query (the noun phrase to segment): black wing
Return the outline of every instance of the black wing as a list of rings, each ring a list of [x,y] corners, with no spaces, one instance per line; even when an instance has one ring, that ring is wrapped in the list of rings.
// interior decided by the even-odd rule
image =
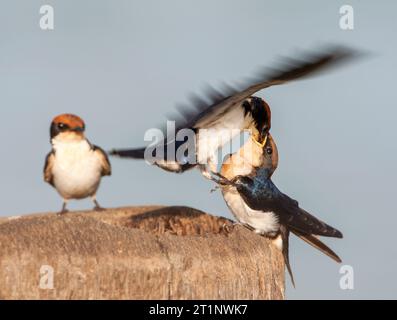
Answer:
[[[353,51],[349,49],[340,47],[336,47],[325,52],[314,54],[306,54],[298,59],[284,58],[278,65],[280,66],[269,71],[269,69],[261,73],[238,88],[226,87],[220,92],[210,87],[206,88],[203,99],[195,95],[191,97],[192,108],[183,107],[179,107],[180,116],[178,120],[177,128],[206,128],[206,126],[214,121],[214,119],[224,114],[226,109],[237,107],[246,99],[261,90],[275,85],[279,85],[311,75],[330,67],[335,66],[350,59],[355,55]]]
[[[44,170],[43,169],[44,178],[45,182],[49,183],[50,185],[54,186],[52,169],[53,167],[54,159],[55,155],[53,150],[47,154],[45,161]]]
[[[281,198],[276,199],[273,204],[275,207],[277,213],[279,214],[280,222],[288,226],[291,231],[294,230],[301,233],[308,234],[330,237],[342,238],[343,236],[341,232],[315,217],[303,209],[299,207],[298,202],[294,200],[283,194]]]
[[[318,219],[306,211],[299,207],[299,203],[295,200],[282,193],[273,183],[269,178],[262,182],[257,178],[252,179],[248,177],[244,177],[244,184],[237,185],[237,189],[249,207],[254,210],[258,210],[266,212],[271,211],[277,215],[280,223],[286,226],[292,231],[296,231],[303,234],[310,234],[322,236],[341,238],[343,237],[341,232]]]
[[[110,176],[111,174],[111,165],[108,157],[105,151],[101,148],[95,145],[93,145],[93,151],[99,156],[101,163],[102,167],[102,171],[101,175],[104,176]]]
[[[251,96],[258,91],[272,86],[281,84],[308,76],[332,66],[345,62],[354,56],[353,51],[345,48],[337,47],[318,54],[307,54],[298,59],[287,58],[282,61],[277,69],[268,70],[255,77],[238,88],[233,88],[225,85],[221,92],[207,86],[203,98],[196,95],[191,96],[191,103],[193,107],[183,106],[178,106],[179,114],[173,116],[171,120],[176,121],[176,132],[184,128],[199,129],[208,128],[218,119],[233,108],[238,108],[244,100]],[[131,149],[112,150],[110,154],[122,157],[144,159],[145,148],[135,148]],[[160,145],[165,145],[173,142],[166,139],[158,143]],[[166,131],[163,127],[163,133],[166,137]]]

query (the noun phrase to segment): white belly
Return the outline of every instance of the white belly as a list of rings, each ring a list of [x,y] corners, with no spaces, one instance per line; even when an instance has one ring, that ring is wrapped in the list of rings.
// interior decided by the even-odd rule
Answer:
[[[239,194],[237,190],[233,187],[228,186],[228,187],[223,188],[222,192],[225,200],[229,208],[235,217],[240,223],[245,224],[253,228],[257,233],[270,236],[274,236],[278,233],[280,225],[277,216],[272,212],[267,212],[254,210],[247,206]]]
[[[80,142],[58,144],[54,145],[55,153],[55,159],[53,168],[54,186],[63,198],[68,199],[80,199],[95,195],[100,183],[101,175],[101,163],[99,158],[91,148],[87,141],[84,140]]]

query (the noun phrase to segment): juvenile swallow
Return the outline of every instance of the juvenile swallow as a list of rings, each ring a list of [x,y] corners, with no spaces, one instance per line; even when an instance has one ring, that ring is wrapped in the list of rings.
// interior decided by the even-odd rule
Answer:
[[[338,255],[317,238],[317,236],[341,238],[343,237],[341,232],[318,219],[300,207],[297,201],[289,197],[280,191],[271,180],[273,169],[266,166],[255,169],[250,175],[238,175],[231,180],[224,179],[219,182],[223,185],[228,185],[234,187],[241,197],[236,200],[239,203],[230,205],[234,208],[234,215],[237,211],[239,215],[238,219],[247,227],[253,230],[257,233],[276,240],[281,239],[278,244],[283,254],[286,266],[294,286],[294,280],[289,260],[289,233],[291,232],[300,238],[330,257],[340,264],[341,260]],[[244,204],[239,204],[242,198]],[[241,205],[243,208],[236,208]]]
[[[103,176],[111,176],[111,165],[105,152],[99,147],[91,144],[85,136],[85,123],[80,117],[70,114],[63,114],[54,118],[51,124],[50,133],[52,148],[51,152],[46,156],[44,171],[44,180],[55,188],[63,199],[63,205],[60,214],[67,212],[67,204],[70,199],[82,199],[90,197],[94,203],[94,210],[102,210],[96,198],[96,194]]]
[[[259,168],[268,168],[270,176],[277,169],[278,163],[278,150],[275,141],[269,132],[265,145],[261,147],[256,144],[252,139],[247,141],[239,150],[224,161],[221,168],[219,178],[231,181],[232,180],[239,176],[250,176],[255,175],[256,170]],[[247,205],[235,186],[231,184],[220,184],[221,192],[226,203],[233,215],[239,223],[250,226],[255,225],[266,224],[267,221],[263,219],[263,212],[255,212]],[[216,182],[220,182],[216,179],[212,179]]]
[[[194,133],[194,141],[181,141],[165,139],[158,144],[145,148],[112,150],[109,154],[125,158],[145,159],[145,151],[154,156],[154,164],[168,171],[180,173],[198,166],[205,177],[211,179],[212,175],[216,170],[217,164],[217,152],[221,147],[243,131],[247,130],[259,144],[263,144],[266,136],[270,129],[270,108],[265,101],[252,95],[261,90],[275,85],[279,85],[311,75],[319,71],[346,61],[353,56],[352,51],[341,48],[336,48],[324,53],[307,56],[300,59],[285,59],[279,67],[271,72],[267,71],[247,82],[239,89],[228,89],[223,92],[219,92],[213,89],[209,89],[204,99],[192,97],[193,109],[185,108],[180,109],[181,117],[177,121],[175,137],[181,129],[191,129]],[[183,150],[190,150],[189,143],[194,143],[193,149],[195,153],[193,159],[184,156],[178,158],[177,153],[183,145]],[[164,151],[159,155],[155,154],[158,146],[162,146]]]

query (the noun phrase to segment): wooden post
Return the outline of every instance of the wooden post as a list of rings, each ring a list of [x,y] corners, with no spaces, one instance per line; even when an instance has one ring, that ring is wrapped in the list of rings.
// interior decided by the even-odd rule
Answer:
[[[281,253],[266,239],[240,226],[233,227],[228,219],[212,216],[191,208],[183,207],[158,207],[153,206],[110,209],[102,212],[73,212],[60,216],[50,213],[0,219],[0,299],[284,299],[284,263]]]

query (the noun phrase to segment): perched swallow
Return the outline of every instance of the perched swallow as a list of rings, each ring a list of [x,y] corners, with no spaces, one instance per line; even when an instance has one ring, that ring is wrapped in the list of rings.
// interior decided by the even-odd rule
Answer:
[[[179,109],[182,116],[177,122],[175,137],[181,129],[191,129],[194,133],[194,142],[185,140],[181,141],[165,139],[158,144],[145,148],[113,150],[109,154],[125,158],[144,159],[147,151],[155,158],[154,164],[166,170],[179,173],[198,166],[205,177],[211,179],[212,174],[216,171],[217,163],[217,150],[243,131],[247,130],[251,132],[252,136],[259,144],[263,144],[266,136],[270,129],[270,109],[265,101],[252,95],[261,90],[272,86],[282,84],[308,76],[326,68],[347,60],[353,56],[350,50],[337,48],[324,53],[306,56],[301,59],[285,59],[278,69],[274,69],[270,72],[265,72],[247,83],[239,89],[228,89],[221,93],[209,87],[205,100],[197,97],[192,97],[194,109],[185,108]],[[193,149],[195,152],[193,161],[188,157],[182,157],[178,159],[177,152],[183,146],[183,150],[190,150],[188,143],[194,143]],[[155,154],[159,144],[164,152],[159,155]]]
[[[223,162],[219,176],[221,180],[226,179],[230,181],[240,176],[250,176],[255,175],[256,170],[259,168],[268,168],[270,176],[277,169],[278,163],[278,150],[275,141],[269,132],[268,138],[264,146],[260,147],[253,140],[249,140],[235,153]],[[244,225],[260,225],[261,223],[266,224],[267,221],[263,219],[263,212],[255,212],[247,205],[235,186],[231,184],[220,184],[222,195],[227,205],[238,222]],[[215,179],[212,179],[216,182],[219,182]]]
[[[99,147],[91,144],[85,136],[85,125],[82,119],[75,115],[69,114],[63,114],[54,118],[51,124],[50,133],[52,148],[51,152],[47,155],[44,170],[44,180],[53,186],[63,198],[63,204],[61,214],[67,212],[67,202],[72,199],[82,199],[91,197],[95,205],[94,209],[98,210],[102,209],[96,199],[96,195],[102,177],[111,175],[111,165],[105,152]]]
[[[299,206],[298,202],[292,199],[280,191],[271,180],[272,168],[266,166],[258,168],[248,176],[239,175],[231,180],[223,179],[219,182],[223,185],[228,185],[235,188],[244,202],[243,209],[237,209],[240,214],[238,219],[247,227],[262,235],[275,239],[281,236],[281,241],[280,245],[288,271],[294,285],[294,280],[289,261],[288,245],[289,239],[289,233],[291,232],[336,261],[340,263],[341,259],[328,247],[316,237],[320,236],[342,238],[342,233],[313,216]],[[235,208],[237,205],[231,205]]]

